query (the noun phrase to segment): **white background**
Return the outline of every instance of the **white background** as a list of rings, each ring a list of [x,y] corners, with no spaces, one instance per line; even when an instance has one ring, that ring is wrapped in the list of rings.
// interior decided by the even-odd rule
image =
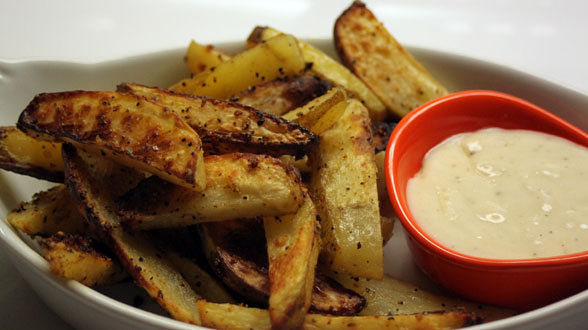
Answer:
[[[255,25],[269,25],[303,38],[329,38],[332,34],[333,24],[337,16],[349,5],[350,1],[275,0],[251,1],[220,0],[118,1],[34,1],[28,0],[12,1],[2,0],[0,6],[0,60],[18,61],[30,59],[45,59],[84,62],[96,62],[165,49],[186,47],[190,39],[203,43],[244,40]],[[588,30],[588,1],[522,0],[515,1],[499,0],[489,1],[469,0],[397,0],[393,1],[371,0],[367,4],[399,41],[406,45],[430,48],[469,56],[509,66],[588,94],[588,45],[586,37]],[[41,303],[0,252],[0,311],[2,328],[63,328],[67,326]]]

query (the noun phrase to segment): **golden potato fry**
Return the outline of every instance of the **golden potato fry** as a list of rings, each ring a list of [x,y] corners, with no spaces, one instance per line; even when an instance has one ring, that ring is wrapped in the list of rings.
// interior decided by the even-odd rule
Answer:
[[[83,217],[79,212],[74,203],[65,185],[61,184],[48,190],[37,193],[33,196],[32,200],[28,202],[23,202],[14,210],[7,214],[7,221],[14,227],[30,235],[38,235],[47,236],[55,234],[60,231],[71,234],[81,234],[87,232],[87,226]]]
[[[224,99],[228,98],[253,86],[282,77],[299,74],[305,69],[305,63],[295,40],[291,35],[280,35],[262,44],[236,55],[231,59],[216,66],[213,72],[204,72],[192,78],[186,79],[170,87],[171,90],[196,95]]]
[[[126,195],[121,198],[121,221],[130,228],[137,229],[165,228],[185,226],[208,221],[225,221],[240,218],[252,218],[260,216],[277,216],[296,212],[304,200],[300,178],[294,169],[269,156],[248,154],[228,154],[205,157],[205,165],[207,180],[207,186],[201,193],[163,182],[157,178],[149,178]]]
[[[311,304],[311,298],[315,280],[315,270],[320,247],[320,227],[317,220],[318,214],[308,192],[304,192],[304,204],[293,214],[277,217],[265,217],[264,221],[267,243],[267,249],[269,260],[269,278],[270,286],[269,309],[270,317],[273,328],[291,329],[297,328],[302,324]]]
[[[205,176],[203,164],[203,154],[201,140],[194,130],[168,109],[133,95],[113,92],[96,92],[75,91],[69,92],[42,94],[37,95],[20,115],[17,127],[29,135],[38,138],[70,142],[93,153],[99,153],[125,165],[143,170],[157,175],[176,184],[195,190],[202,190],[205,185]]]
[[[281,78],[254,86],[228,99],[241,104],[247,105],[262,111],[279,116],[298,107],[302,106],[311,100],[324,94],[333,87],[330,83],[315,75],[303,74]]]
[[[54,182],[63,182],[63,163],[61,157],[61,143],[43,141],[35,139],[23,133],[15,127],[11,126],[9,127],[0,127],[0,168],[14,172]]]
[[[337,104],[346,100],[346,94],[344,88],[337,87],[332,89],[322,96],[318,97],[304,105],[285,114],[282,117],[287,120],[297,122],[306,127],[311,128],[333,107]],[[320,134],[320,132],[316,132],[314,133]]]
[[[386,315],[407,314],[440,311],[463,310],[487,322],[504,318],[514,315],[514,311],[475,303],[455,298],[447,297],[436,295],[411,284],[390,277],[385,275],[382,281],[359,278],[339,273],[327,272],[327,273],[345,286],[351,289],[364,294],[367,301],[366,307],[360,313],[360,315]]]
[[[305,318],[302,329],[405,329],[455,329],[470,326],[476,324],[478,320],[474,319],[469,313],[453,311],[451,312],[440,312],[396,315],[392,316],[334,316],[314,314],[308,314]],[[203,326],[220,329],[271,329],[271,325],[268,310],[229,304],[215,304],[201,299],[197,304]]]
[[[322,256],[333,269],[358,276],[379,279],[383,277],[383,257],[381,227],[377,191],[377,171],[371,133],[369,115],[366,108],[356,99],[350,99],[343,115],[332,127],[321,134],[319,147],[309,157],[313,171],[310,185],[321,219],[323,245]]]
[[[196,308],[196,302],[199,298],[179,272],[174,268],[168,260],[162,258],[157,249],[153,245],[147,233],[141,232],[130,234],[124,231],[120,225],[116,212],[115,198],[108,188],[120,182],[111,180],[111,173],[105,172],[100,175],[92,170],[79,151],[69,144],[64,144],[63,148],[66,184],[74,195],[76,201],[88,220],[95,226],[96,233],[105,239],[109,246],[138,285],[144,288],[151,297],[175,319],[194,324],[200,324],[199,314]],[[98,167],[116,170],[116,166],[111,164]],[[110,160],[103,159],[98,161],[110,163]]]
[[[370,116],[373,121],[380,121],[385,119],[387,115],[385,106],[371,90],[358,78],[354,74],[341,64],[313,46],[303,41],[297,40],[304,59],[308,63],[312,63],[311,71],[326,80],[336,85],[344,87],[348,91],[355,97],[357,97],[369,110]],[[282,33],[270,27],[256,27],[247,39],[248,45],[250,47]]]
[[[228,60],[232,57],[231,56],[215,48],[211,45],[202,45],[192,40],[189,45],[184,60],[189,70],[194,76],[202,72],[207,71]]]
[[[41,238],[37,240],[43,252],[43,256],[49,263],[51,272],[56,275],[66,279],[75,280],[87,286],[105,285],[117,283],[128,276],[119,263],[107,255],[97,250],[93,241],[87,237],[59,232],[48,238]]]
[[[198,133],[202,141],[205,154],[221,154],[235,152],[247,152],[277,156],[287,154],[301,156],[309,152],[314,146],[316,142],[316,136],[307,129],[299,125],[240,104],[220,100],[177,93],[136,84],[125,83],[118,86],[118,91],[129,92],[166,107],[176,113]]]
[[[343,101],[345,102],[340,102],[336,104],[330,108],[318,119],[311,128],[312,131],[319,135],[323,133],[335,125],[340,119],[344,114],[350,102]]]
[[[387,107],[392,115],[399,117],[406,115],[412,109],[430,100],[447,94],[446,88],[434,79],[426,69],[407,51],[401,46],[382,24],[362,2],[356,1],[340,15],[335,24],[334,35],[336,49],[343,62],[370,88]]]

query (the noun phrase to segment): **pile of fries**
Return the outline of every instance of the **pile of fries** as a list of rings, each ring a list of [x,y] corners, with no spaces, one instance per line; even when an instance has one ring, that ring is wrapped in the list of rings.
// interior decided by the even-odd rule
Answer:
[[[191,76],[166,89],[122,82],[115,91],[72,91],[37,95],[22,112],[15,127],[0,128],[0,168],[58,183],[54,188],[37,193],[30,202],[24,202],[8,215],[9,224],[37,240],[54,274],[91,286],[115,284],[130,277],[175,319],[206,327],[234,329],[305,328],[311,329],[368,328],[456,328],[509,316],[512,312],[430,293],[384,275],[383,248],[392,233],[394,218],[383,181],[383,150],[395,120],[420,104],[447,92],[412,56],[401,47],[364,4],[355,1],[335,22],[335,44],[344,66],[309,44],[269,27],[256,27],[247,40],[247,50],[233,56],[192,41],[185,57]]]

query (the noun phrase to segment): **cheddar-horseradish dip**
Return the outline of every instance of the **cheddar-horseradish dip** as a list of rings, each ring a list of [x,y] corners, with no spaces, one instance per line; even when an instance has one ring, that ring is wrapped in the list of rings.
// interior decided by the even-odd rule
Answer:
[[[407,192],[409,207],[415,219],[424,231],[444,246],[467,255],[499,259],[512,259],[535,258],[561,255],[588,250],[588,149],[561,138],[533,131],[490,128],[475,132],[456,135],[446,140],[427,153],[422,168],[408,183]]]

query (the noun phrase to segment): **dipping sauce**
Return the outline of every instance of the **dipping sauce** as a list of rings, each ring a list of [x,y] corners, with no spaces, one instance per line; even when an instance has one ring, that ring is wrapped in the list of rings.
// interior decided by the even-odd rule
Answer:
[[[424,231],[444,246],[467,255],[497,259],[527,259],[563,255],[588,250],[588,148],[558,137],[534,131],[490,128],[474,132],[456,135],[446,140],[428,152],[421,169],[409,182],[407,188],[407,200],[413,216]]]

